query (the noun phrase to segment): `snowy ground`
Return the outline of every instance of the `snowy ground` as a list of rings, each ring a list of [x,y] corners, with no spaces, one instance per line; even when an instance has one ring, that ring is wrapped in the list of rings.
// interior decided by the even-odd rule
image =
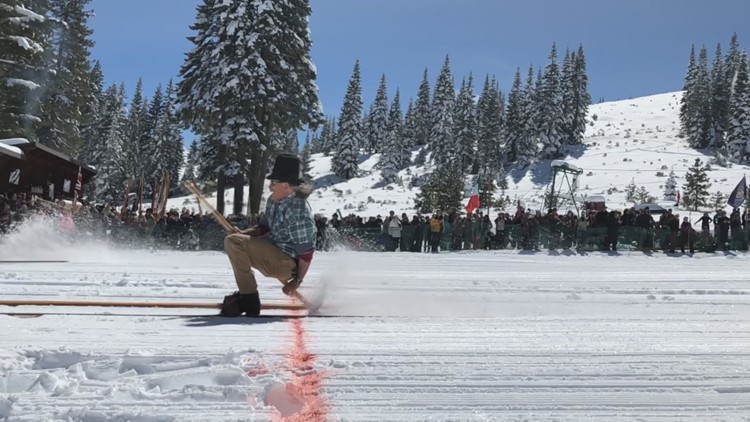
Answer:
[[[211,311],[137,309],[0,307],[0,312],[55,312],[37,317],[0,316],[0,421],[245,421],[249,420],[354,421],[470,420],[475,421],[545,420],[647,421],[676,420],[750,420],[750,286],[747,275],[748,255],[649,256],[638,253],[573,255],[500,251],[432,254],[331,252],[317,254],[303,292],[311,296],[327,290],[323,317],[234,319],[200,316]],[[101,245],[32,249],[12,239],[0,244],[0,259],[68,259],[62,264],[0,264],[0,289],[3,299],[86,298],[105,300],[217,301],[235,287],[227,259],[222,253],[117,251]],[[276,280],[260,279],[263,300],[284,300]]]

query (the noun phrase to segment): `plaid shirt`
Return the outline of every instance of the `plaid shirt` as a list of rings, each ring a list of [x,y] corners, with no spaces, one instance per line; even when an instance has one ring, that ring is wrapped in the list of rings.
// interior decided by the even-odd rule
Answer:
[[[277,202],[269,197],[265,212],[260,224],[270,229],[270,240],[278,247],[295,259],[299,256],[314,250],[317,230],[309,205],[305,199],[299,198],[293,194]]]

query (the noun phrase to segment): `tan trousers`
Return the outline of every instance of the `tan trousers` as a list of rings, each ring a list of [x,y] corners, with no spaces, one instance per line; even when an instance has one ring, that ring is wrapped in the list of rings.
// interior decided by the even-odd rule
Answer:
[[[252,270],[254,268],[260,271],[264,276],[271,277],[287,281],[291,279],[296,265],[294,260],[265,237],[252,237],[240,234],[232,234],[225,237],[224,245],[235,275],[236,283],[241,294],[249,294],[257,292],[257,283]]]

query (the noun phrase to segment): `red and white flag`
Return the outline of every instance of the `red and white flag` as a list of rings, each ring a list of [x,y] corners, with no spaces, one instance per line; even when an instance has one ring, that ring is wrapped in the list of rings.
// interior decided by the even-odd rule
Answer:
[[[480,207],[479,184],[480,177],[477,177],[475,184],[473,187],[471,195],[468,203],[465,209],[468,214],[472,214],[476,209]]]

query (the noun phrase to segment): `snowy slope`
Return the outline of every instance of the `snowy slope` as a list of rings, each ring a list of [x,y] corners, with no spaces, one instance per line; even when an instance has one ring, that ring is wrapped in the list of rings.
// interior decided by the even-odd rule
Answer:
[[[652,196],[662,199],[667,175],[674,169],[680,191],[687,170],[698,157],[705,163],[711,156],[689,148],[686,141],[677,137],[679,132],[679,104],[682,93],[678,92],[592,105],[589,111],[589,121],[583,146],[571,149],[565,160],[583,169],[584,173],[580,179],[580,196],[605,195],[609,207],[620,208],[634,205],[625,201],[624,187],[633,179],[638,187],[644,186]],[[386,214],[390,211],[414,213],[414,198],[419,190],[409,188],[410,175],[421,175],[432,169],[413,166],[399,174],[406,180],[405,187],[397,185],[380,186],[380,172],[374,168],[380,154],[360,157],[362,176],[345,182],[330,173],[330,158],[315,153],[312,158],[312,174],[318,188],[310,200],[314,211],[329,216],[339,209],[345,214],[353,213],[365,216]],[[507,195],[512,199],[520,199],[534,210],[540,208],[543,194],[550,182],[550,160],[542,160],[527,169],[509,171]],[[714,166],[709,173],[712,183],[711,192],[721,191],[726,197],[748,170],[747,166],[734,165],[730,168]],[[189,198],[172,198],[169,206],[181,207],[192,203]],[[234,192],[231,188],[225,193],[227,200],[231,200]],[[674,201],[664,203],[672,208]],[[660,171],[666,176],[656,176]]]

